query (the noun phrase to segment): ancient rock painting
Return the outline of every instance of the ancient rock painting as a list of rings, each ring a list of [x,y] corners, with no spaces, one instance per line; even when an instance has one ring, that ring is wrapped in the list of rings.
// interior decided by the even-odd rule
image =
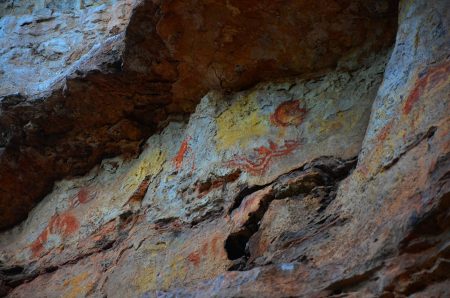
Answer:
[[[379,132],[377,136],[377,140],[380,142],[383,142],[388,136],[391,131],[393,124],[393,122],[391,121],[383,127]]]
[[[235,156],[229,163],[230,166],[239,168],[253,175],[260,175],[264,173],[268,168],[274,158],[288,155],[298,148],[301,144],[297,141],[293,140],[285,140],[283,145],[278,145],[269,139],[269,146],[261,146],[257,148],[254,148],[254,153],[247,156]]]
[[[216,258],[220,258],[225,256],[225,251],[222,247],[221,244],[224,240],[223,234],[217,233],[212,235],[204,242],[200,245],[198,249],[192,252],[187,256],[187,260],[195,267],[199,266],[202,260],[210,261],[208,255],[213,256]]]
[[[58,237],[59,239],[64,238],[76,232],[79,228],[79,223],[76,217],[71,214],[66,212],[58,215],[53,216],[47,226],[30,246],[33,257],[37,257],[42,254],[45,250],[45,245],[52,236]]]
[[[450,76],[450,61],[444,63],[437,66],[431,68],[425,73],[420,76],[419,74],[419,79],[416,83],[414,88],[407,98],[403,107],[403,114],[409,114],[415,105],[421,97],[431,90],[439,87],[444,85],[448,80]]]
[[[200,263],[200,256],[198,252],[194,252],[190,254],[189,254],[188,258],[187,256],[188,261],[192,263],[193,265],[197,267]]]
[[[300,107],[302,101],[298,100],[290,100],[282,103],[277,107],[275,111],[270,117],[271,123],[279,127],[296,126],[300,125],[303,121],[307,111],[305,108]]]
[[[173,159],[173,163],[177,171],[179,171],[183,166],[185,159],[189,162],[191,163],[192,170],[196,169],[195,168],[193,152],[189,144],[191,137],[187,136],[183,141],[180,146],[180,148],[178,152],[174,158]]]
[[[71,200],[70,205],[71,208],[74,208],[80,205],[81,204],[85,204],[91,201],[95,198],[96,194],[95,192],[91,192],[86,188],[82,188],[75,197]]]

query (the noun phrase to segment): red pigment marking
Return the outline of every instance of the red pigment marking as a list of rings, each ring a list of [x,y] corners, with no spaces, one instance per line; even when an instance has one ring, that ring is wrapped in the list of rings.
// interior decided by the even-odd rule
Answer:
[[[88,191],[84,188],[80,190],[78,194],[78,201],[83,204],[89,201],[90,200]]]
[[[79,223],[77,219],[72,215],[68,213],[63,213],[63,214],[52,217],[49,223],[42,233],[38,237],[30,246],[33,256],[36,257],[40,255],[44,250],[44,244],[47,242],[49,235],[53,234],[58,235],[62,237],[66,237],[72,234],[77,231],[79,227]]]
[[[208,244],[207,242],[203,244],[200,252],[202,255],[206,255],[208,252]]]
[[[241,156],[237,156],[232,160],[229,163],[230,166],[241,168],[253,175],[258,175],[264,173],[267,169],[271,162],[273,158],[278,157],[285,156],[291,153],[300,146],[299,141],[289,140],[285,140],[283,146],[279,146],[273,142],[269,140],[269,147],[261,146],[254,149],[255,154],[249,157]]]
[[[392,122],[390,122],[381,129],[377,137],[377,140],[380,141],[384,141],[389,133],[392,127]]]
[[[76,207],[81,204],[85,204],[94,199],[95,197],[95,193],[90,193],[87,188],[83,188],[81,189],[80,189],[77,195],[72,200],[70,204],[71,209],[72,208]]]
[[[219,241],[219,237],[217,236],[215,236],[211,241],[211,249],[214,254],[217,252],[217,242]]]
[[[190,149],[189,142],[191,138],[192,137],[187,137],[181,144],[180,148],[176,156],[174,157],[173,162],[177,170],[179,170],[183,165],[184,158],[190,155],[192,156],[188,159],[192,161],[192,172],[195,168],[195,167],[192,150]]]
[[[429,69],[425,75],[417,81],[413,90],[408,97],[403,107],[403,114],[409,114],[413,107],[426,92],[436,87],[440,84],[444,83],[449,77],[450,71],[450,61]]]
[[[178,152],[173,161],[177,170],[179,170],[181,167],[186,153],[189,149],[189,143],[188,145],[189,138],[186,138],[182,143]]]
[[[292,125],[298,126],[302,123],[307,112],[306,109],[300,107],[301,100],[289,100],[291,101],[286,101],[280,104],[275,111],[270,117],[271,121],[274,125],[284,127]]]
[[[199,253],[195,252],[194,252],[190,254],[187,258],[190,262],[194,264],[194,266],[198,266],[200,262],[200,257]]]

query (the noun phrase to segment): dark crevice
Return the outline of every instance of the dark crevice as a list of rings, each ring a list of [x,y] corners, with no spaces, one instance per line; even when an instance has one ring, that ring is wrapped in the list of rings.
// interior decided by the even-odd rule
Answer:
[[[226,175],[222,176],[216,176],[208,177],[206,180],[195,183],[194,187],[198,197],[202,197],[206,195],[212,191],[216,189],[224,188],[227,184],[234,182],[239,178],[242,172],[238,169]]]
[[[357,274],[351,276],[334,282],[324,289],[330,293],[329,296],[334,297],[337,295],[344,294],[352,291],[359,287],[363,284],[375,278],[375,274],[382,268],[382,264],[371,269],[361,273]]]
[[[338,182],[348,176],[356,164],[356,157],[345,161],[331,157],[322,157],[291,172],[277,178],[275,181],[264,186],[255,186],[248,188],[244,188],[236,197],[233,206],[229,209],[229,214],[240,207],[245,198],[256,193],[261,189],[269,187],[271,188],[260,200],[258,209],[248,215],[248,219],[238,231],[232,233],[227,237],[224,247],[228,257],[234,263],[228,270],[248,270],[247,262],[250,258],[248,243],[250,239],[259,229],[261,221],[273,200],[282,200],[288,198],[302,198],[306,195],[321,191],[325,193],[321,202],[322,206],[318,211],[319,213],[323,211],[335,197]],[[328,219],[325,217],[324,222]]]
[[[96,247],[101,251],[106,251],[112,248],[113,248],[114,244],[115,244],[116,240],[106,239],[101,239],[95,243]]]
[[[19,265],[15,265],[7,267],[2,267],[1,263],[0,265],[0,282],[3,282],[4,285],[10,288],[14,288],[24,282],[22,281],[29,276],[28,275],[24,267]]]
[[[10,276],[20,274],[24,271],[24,268],[21,266],[16,266],[18,265],[6,268],[4,268],[0,269],[0,271],[3,275]]]
[[[50,273],[54,272],[60,268],[57,266],[50,266],[45,268],[44,267],[44,272],[46,273]]]
[[[437,129],[437,127],[433,126],[431,127],[430,127],[426,133],[422,133],[418,134],[412,142],[406,146],[404,150],[397,156],[395,157],[389,162],[383,166],[383,170],[385,171],[389,169],[397,163],[401,158],[403,156],[408,152],[420,144],[423,140],[427,140],[433,137]]]
[[[220,207],[219,208],[208,211],[204,214],[200,216],[195,218],[191,221],[190,226],[191,228],[195,227],[201,223],[208,221],[212,221],[213,220],[222,214],[224,208]]]
[[[226,240],[225,243],[225,249],[227,252],[228,258],[231,260],[237,260],[246,255],[246,246],[248,241],[251,236],[251,232],[247,230],[243,230],[236,233],[231,234]]]

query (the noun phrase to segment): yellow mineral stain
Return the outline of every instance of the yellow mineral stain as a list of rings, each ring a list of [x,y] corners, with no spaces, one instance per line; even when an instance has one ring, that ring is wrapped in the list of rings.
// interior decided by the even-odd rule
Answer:
[[[154,290],[157,288],[156,279],[156,273],[155,268],[154,266],[150,266],[142,269],[138,274],[134,281],[134,283],[139,293],[143,293],[150,290]]]
[[[338,112],[331,118],[326,120],[318,118],[312,120],[308,126],[309,131],[314,134],[325,136],[338,131],[345,133],[351,132],[354,128],[361,120],[362,114],[357,112]]]
[[[185,258],[179,255],[175,256],[170,256],[162,262],[156,262],[140,270],[135,280],[135,285],[140,293],[144,293],[144,292],[158,289],[163,290],[167,290],[171,286],[175,284],[180,283],[185,280],[188,272]]]
[[[88,272],[84,272],[64,282],[63,287],[64,289],[68,289],[69,291],[64,297],[68,298],[85,297],[87,292],[88,292],[93,288],[94,284],[93,282],[87,282],[86,284],[85,280],[89,277],[89,273]]]
[[[148,256],[153,257],[158,255],[159,253],[167,248],[167,243],[163,242],[159,242],[155,244],[151,244],[144,247],[144,251]]]
[[[249,143],[253,141],[254,138],[266,135],[269,130],[269,126],[268,117],[263,117],[259,112],[259,107],[256,100],[256,92],[242,98],[236,102],[226,111],[221,114],[216,120],[217,126],[216,145],[218,150],[225,150],[231,147],[238,145],[242,147],[247,147]]]
[[[150,265],[143,268],[139,271],[135,280],[134,284],[140,293],[143,293],[150,290],[154,290],[158,288],[157,279],[157,275],[158,273],[157,268],[160,270],[165,270],[160,266],[156,266],[156,258],[164,254],[160,253],[167,248],[167,244],[163,242],[160,242],[155,244],[151,244],[144,247],[144,251],[147,257],[151,259]]]
[[[159,173],[163,165],[166,160],[166,153],[156,148],[155,149],[144,152],[135,163],[131,168],[125,179],[124,183],[122,184],[121,189],[126,192],[133,193],[138,187],[145,177],[149,176],[152,177]]]
[[[177,255],[172,258],[169,262],[169,270],[167,275],[163,280],[161,287],[161,289],[165,290],[169,289],[169,287],[175,283],[184,281],[186,279],[187,273],[187,266],[186,262],[187,262],[185,258],[179,255]]]

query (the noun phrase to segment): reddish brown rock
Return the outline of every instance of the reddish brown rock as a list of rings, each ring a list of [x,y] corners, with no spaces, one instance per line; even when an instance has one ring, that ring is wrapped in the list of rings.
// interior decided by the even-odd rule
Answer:
[[[271,120],[275,125],[285,127],[283,126],[295,125],[297,126],[301,124],[307,112],[306,109],[300,107],[301,101],[299,100],[290,100],[292,101],[287,101],[278,106],[274,113],[271,116]]]
[[[107,7],[92,8],[88,5],[87,16],[101,20],[93,22],[102,33],[110,27],[109,33],[97,39],[97,45],[80,49],[84,55],[76,61],[80,53],[67,53],[73,59],[69,73],[50,78],[52,83],[46,87],[32,75],[26,83],[11,76],[5,77],[5,87],[12,85],[4,90],[0,118],[0,145],[3,149],[0,154],[0,228],[10,227],[24,219],[31,208],[50,190],[55,180],[68,176],[84,174],[103,158],[123,154],[134,155],[139,151],[140,142],[156,130],[169,115],[184,115],[192,112],[202,96],[212,89],[228,91],[243,89],[261,81],[314,72],[339,65],[344,68],[356,68],[372,53],[391,45],[395,31],[396,5],[387,1],[381,5],[365,1],[307,1],[291,3],[280,1],[211,1],[207,3],[192,1],[142,1],[132,13],[119,17],[120,25],[109,20]],[[43,21],[36,20],[21,29],[20,34],[33,37],[37,42],[48,39],[46,31],[33,32]],[[58,18],[45,18],[49,27],[59,28]],[[7,24],[16,25],[25,17],[18,16]],[[9,44],[7,34],[2,42],[12,47],[21,40]],[[115,5],[111,11],[120,15],[121,6]],[[61,34],[66,34],[75,28],[62,28]],[[9,90],[25,93],[12,96]],[[48,73],[56,72],[59,68],[52,66]],[[135,4],[126,2],[128,11]],[[60,49],[50,42],[49,49]],[[47,67],[46,60],[39,60],[43,67]],[[3,58],[10,64],[9,56]],[[80,8],[68,5],[69,9]],[[129,17],[124,37],[123,32]]]
[[[3,121],[14,125],[18,111],[23,111],[24,132],[11,126],[15,133],[2,136],[10,141],[3,154],[13,154],[23,168],[35,161],[37,171],[17,177],[15,170],[7,171],[10,190],[30,193],[19,184],[30,177],[51,184],[47,167],[49,159],[65,167],[64,176],[75,172],[83,175],[61,179],[21,224],[0,234],[0,295],[15,297],[439,297],[449,297],[450,265],[450,139],[449,12],[447,1],[401,1],[397,37],[393,50],[366,56],[384,42],[382,31],[363,34],[366,22],[378,28],[388,21],[389,2],[317,2],[249,1],[175,1],[147,1],[135,11],[127,32],[128,43],[122,69],[111,69],[109,74],[94,72],[68,81],[67,98],[56,94],[37,104],[20,97],[8,97]],[[191,111],[196,102],[195,94],[219,87],[202,98],[186,124],[179,115]],[[309,60],[284,60],[283,50],[307,54]],[[338,35],[334,29],[349,23],[362,26]],[[233,58],[247,68],[240,69],[241,77],[232,73]],[[265,79],[273,80],[239,92],[232,91]],[[136,153],[135,157],[101,158],[122,152]],[[320,41],[329,41],[325,57],[320,56]],[[340,65],[336,70],[324,70],[333,59]],[[356,42],[354,51],[345,52],[343,44]],[[306,37],[297,44],[294,36],[297,29]],[[104,105],[104,113],[93,114],[97,103]],[[273,79],[299,71],[297,78]],[[221,70],[216,82],[211,77],[211,71]],[[314,47],[311,51],[309,39],[315,37]],[[279,28],[288,35],[273,34]],[[97,160],[102,162],[84,174]],[[37,110],[39,117],[27,122]],[[357,12],[363,19],[349,17]],[[301,31],[309,24],[318,26]],[[264,60],[267,52],[273,61]],[[334,22],[344,15],[343,23]],[[314,67],[302,64],[310,60]],[[144,144],[139,141],[151,134]],[[231,51],[239,45],[240,53]]]

